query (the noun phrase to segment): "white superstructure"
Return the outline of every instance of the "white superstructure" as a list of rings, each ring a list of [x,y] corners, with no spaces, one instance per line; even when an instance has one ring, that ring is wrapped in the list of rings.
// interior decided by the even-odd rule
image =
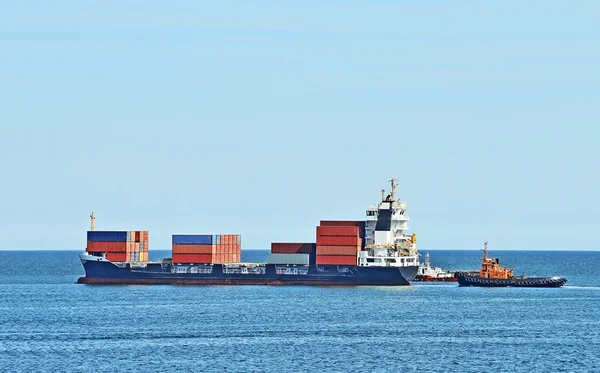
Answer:
[[[425,258],[425,262],[420,265],[418,274],[419,278],[423,278],[425,279],[429,278],[434,279],[447,279],[454,278],[454,272],[444,270],[441,268],[432,266],[430,260],[430,254],[426,252]]]
[[[381,202],[367,207],[365,225],[365,249],[359,254],[359,266],[381,266],[408,267],[419,266],[419,256],[416,245],[416,234],[407,234],[409,217],[406,213],[406,203],[396,198],[395,192],[397,179],[391,179],[391,193],[386,196],[385,190],[382,190]]]

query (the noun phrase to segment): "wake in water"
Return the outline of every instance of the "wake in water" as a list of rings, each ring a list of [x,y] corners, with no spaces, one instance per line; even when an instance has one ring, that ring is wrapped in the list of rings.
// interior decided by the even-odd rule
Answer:
[[[590,285],[565,285],[562,287],[573,289],[589,289],[600,290],[600,286]]]

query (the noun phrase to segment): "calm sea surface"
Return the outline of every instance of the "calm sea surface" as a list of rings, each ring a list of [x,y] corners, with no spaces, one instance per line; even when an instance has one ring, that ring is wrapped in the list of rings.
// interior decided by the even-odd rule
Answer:
[[[95,286],[74,284],[83,271],[75,251],[0,251],[0,372],[7,372],[285,372],[308,371],[337,372],[600,372],[600,252],[489,251],[518,274],[543,276],[560,275],[569,279],[567,286],[558,289],[460,288],[455,284],[425,284],[406,287],[363,287],[183,286]],[[430,251],[433,265],[449,269],[473,269],[478,267],[481,251]],[[242,258],[247,261],[265,261],[267,251],[245,251]],[[153,251],[150,258],[157,259],[169,255],[169,251]]]

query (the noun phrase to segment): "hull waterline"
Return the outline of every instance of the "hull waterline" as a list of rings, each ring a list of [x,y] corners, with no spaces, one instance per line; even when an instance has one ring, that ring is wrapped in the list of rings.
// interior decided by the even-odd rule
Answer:
[[[458,274],[458,282],[459,286],[493,287],[538,287],[555,288],[563,286],[568,281],[562,277],[526,278],[499,279],[491,278],[484,278],[477,276],[466,275]]]
[[[203,267],[206,271],[210,270],[210,273],[174,273],[174,267],[168,264],[150,263],[143,267],[134,267],[124,263],[114,263],[107,261],[90,261],[81,259],[87,276],[79,278],[77,282],[81,284],[105,284],[136,285],[140,284],[173,285],[287,285],[340,286],[357,285],[380,286],[403,286],[410,285],[410,281],[416,276],[418,267],[370,267],[348,266],[324,266],[310,265],[305,274],[278,274],[278,266],[270,264],[263,265],[264,273],[258,274],[249,273],[245,274],[240,273],[234,274],[226,273],[229,266],[217,264]],[[239,268],[244,268],[244,264],[240,264]]]

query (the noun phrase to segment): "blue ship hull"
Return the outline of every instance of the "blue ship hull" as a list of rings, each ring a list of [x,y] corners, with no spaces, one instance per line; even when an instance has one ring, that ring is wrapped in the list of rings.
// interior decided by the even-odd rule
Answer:
[[[149,263],[144,266],[132,266],[127,263],[115,263],[104,261],[86,260],[81,259],[87,276],[78,279],[77,283],[90,284],[157,284],[222,285],[361,285],[394,286],[410,285],[410,281],[416,276],[419,267],[378,267],[336,266],[332,265],[322,266],[313,265],[297,267],[269,264],[257,266],[253,266],[242,264],[233,266],[220,264],[191,266],[175,266],[165,263]],[[203,271],[206,273],[177,273],[183,270],[191,271],[193,266],[196,271]],[[258,269],[260,273],[241,273],[245,269]]]

